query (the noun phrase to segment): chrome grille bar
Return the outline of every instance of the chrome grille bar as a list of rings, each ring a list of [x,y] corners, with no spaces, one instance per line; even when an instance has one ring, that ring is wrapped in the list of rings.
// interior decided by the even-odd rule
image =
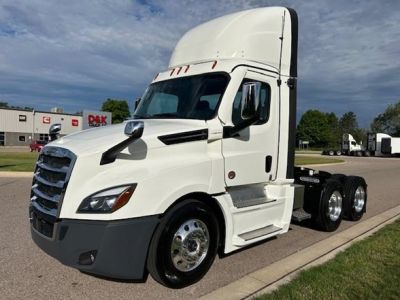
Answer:
[[[32,185],[31,194],[31,200],[32,206],[41,212],[50,215],[54,217],[58,217],[61,207],[61,203],[63,199],[68,183],[76,158],[76,156],[70,151],[66,149],[57,147],[45,146],[42,151],[37,162]]]

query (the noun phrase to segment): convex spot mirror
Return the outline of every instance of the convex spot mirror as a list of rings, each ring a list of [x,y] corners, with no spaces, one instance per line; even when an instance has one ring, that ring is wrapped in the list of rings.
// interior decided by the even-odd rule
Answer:
[[[49,129],[49,131],[50,141],[54,141],[57,140],[59,132],[61,131],[61,124],[57,123],[56,124],[52,124]]]
[[[49,133],[50,135],[52,134],[56,134],[60,132],[61,130],[61,124],[57,123],[56,124],[52,124],[49,129]]]
[[[241,112],[241,116],[243,120],[246,120],[251,119],[256,117],[257,115],[260,99],[261,83],[259,82],[248,82],[243,84],[242,89]]]
[[[130,121],[126,123],[124,131],[125,134],[135,139],[139,139],[142,136],[144,128],[144,123],[141,121]]]

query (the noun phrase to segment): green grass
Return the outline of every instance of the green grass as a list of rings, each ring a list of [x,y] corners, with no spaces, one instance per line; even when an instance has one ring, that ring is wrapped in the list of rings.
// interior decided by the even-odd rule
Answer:
[[[330,158],[315,156],[306,156],[296,155],[295,160],[295,165],[303,165],[322,164],[337,163],[344,162],[344,160],[335,158]]]
[[[298,154],[321,154],[322,152],[322,150],[296,150],[295,153]]]
[[[17,152],[11,153],[13,152],[0,152],[0,171],[22,171],[33,172],[34,170],[35,163],[38,157],[38,152],[29,153],[31,152],[20,152],[22,153]]]
[[[355,244],[339,254],[332,260],[320,266],[314,267],[301,272],[292,282],[282,286],[274,292],[262,296],[256,299],[262,300],[273,299],[400,299],[400,219],[398,221],[387,226],[368,238]]]

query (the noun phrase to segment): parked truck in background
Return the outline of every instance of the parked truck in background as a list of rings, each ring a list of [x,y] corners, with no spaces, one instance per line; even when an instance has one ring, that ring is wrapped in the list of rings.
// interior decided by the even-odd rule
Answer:
[[[341,156],[339,155],[359,156],[369,156],[369,152],[366,152],[366,148],[362,145],[362,140],[359,144],[350,133],[345,133],[342,137],[341,145],[340,149],[335,149],[331,148],[326,150],[324,150],[322,154],[332,156],[336,155]]]
[[[210,268],[217,253],[224,255],[288,231],[292,219],[299,222],[309,218],[317,228],[326,231],[336,231],[342,219],[359,220],[366,210],[367,186],[363,178],[317,171],[294,166],[296,111],[298,22],[294,9],[273,7],[248,10],[215,19],[190,30],[179,41],[172,55],[168,69],[157,74],[141,99],[133,119],[122,124],[88,130],[63,137],[45,146],[37,162],[32,188],[30,206],[31,233],[34,241],[41,249],[65,264],[86,272],[113,278],[143,280],[148,272],[160,283],[173,288],[181,288],[199,281]]]
[[[363,146],[362,141],[358,144],[351,134],[345,133],[347,134],[343,134],[341,146],[340,150],[331,148],[322,152],[323,155],[327,155],[332,156],[336,155],[338,156],[342,155],[359,156],[359,157],[364,156],[377,156],[381,157],[396,156],[400,156],[400,138],[392,137],[390,135],[382,133],[368,133],[366,147]]]

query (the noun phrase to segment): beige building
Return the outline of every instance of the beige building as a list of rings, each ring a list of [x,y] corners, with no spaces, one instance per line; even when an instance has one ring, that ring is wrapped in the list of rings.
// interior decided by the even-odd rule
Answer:
[[[61,136],[66,135],[89,127],[106,125],[111,124],[111,113],[95,111],[88,113],[84,111],[84,116],[73,114],[17,109],[7,108],[0,108],[0,146],[24,146],[28,145],[35,140],[47,141],[49,138],[48,132],[51,125],[57,123],[61,123]],[[98,119],[107,121],[100,124],[94,124],[94,120]]]

